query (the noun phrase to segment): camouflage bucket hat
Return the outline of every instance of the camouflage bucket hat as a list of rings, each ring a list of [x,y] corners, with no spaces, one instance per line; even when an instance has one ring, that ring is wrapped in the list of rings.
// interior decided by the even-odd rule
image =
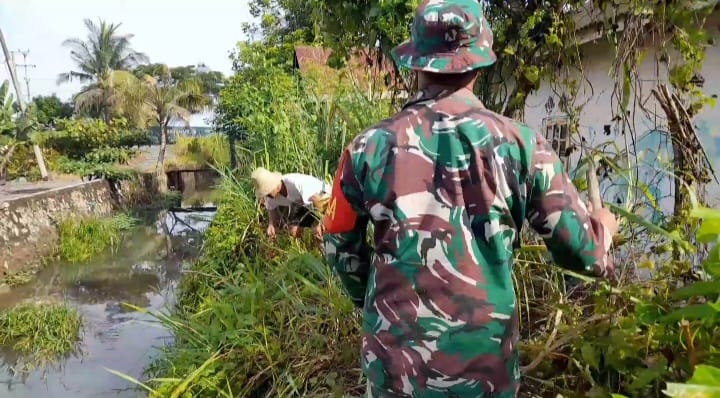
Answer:
[[[461,73],[493,64],[497,58],[492,49],[493,37],[490,27],[483,15],[483,6],[476,0],[424,0],[416,10],[411,33],[411,39],[394,48],[390,53],[399,67],[437,73]]]

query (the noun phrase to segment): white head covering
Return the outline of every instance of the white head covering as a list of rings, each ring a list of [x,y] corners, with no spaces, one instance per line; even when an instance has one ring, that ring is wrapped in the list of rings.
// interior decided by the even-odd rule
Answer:
[[[277,172],[272,172],[262,167],[256,169],[252,172],[251,177],[257,197],[262,198],[266,196],[276,189],[282,182],[282,174]]]

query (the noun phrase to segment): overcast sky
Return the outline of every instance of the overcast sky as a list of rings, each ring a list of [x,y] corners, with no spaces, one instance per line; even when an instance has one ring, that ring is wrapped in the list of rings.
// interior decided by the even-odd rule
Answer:
[[[69,56],[69,50],[61,45],[64,39],[72,37],[86,38],[87,33],[83,22],[84,18],[103,19],[108,22],[121,23],[120,32],[135,34],[131,42],[134,49],[146,53],[152,62],[162,62],[171,66],[194,65],[203,62],[214,70],[218,70],[229,76],[231,72],[231,63],[227,56],[238,41],[244,38],[241,25],[251,19],[246,0],[10,0],[0,0],[0,25],[10,50],[29,50],[27,63],[38,65],[28,71],[31,95],[49,95],[53,93],[66,100],[81,87],[78,83],[56,85],[57,74],[71,70],[74,66]],[[4,62],[0,67],[0,81],[10,79]],[[24,70],[19,67],[18,72],[24,90]],[[16,55],[16,63],[22,63],[22,56]],[[4,59],[0,51],[0,61]]]

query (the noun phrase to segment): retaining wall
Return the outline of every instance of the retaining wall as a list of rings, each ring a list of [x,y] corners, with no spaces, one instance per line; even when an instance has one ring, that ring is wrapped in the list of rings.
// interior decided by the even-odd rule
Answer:
[[[104,180],[95,180],[47,190],[33,194],[0,202],[0,276],[37,263],[44,257],[52,253],[57,242],[57,223],[65,217],[106,216],[112,214],[117,204],[111,192],[109,183]]]

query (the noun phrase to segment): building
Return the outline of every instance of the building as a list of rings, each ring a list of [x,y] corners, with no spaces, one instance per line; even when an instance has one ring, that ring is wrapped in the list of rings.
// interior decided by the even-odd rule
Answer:
[[[313,75],[317,78],[326,79],[330,76],[337,76],[343,72],[349,72],[348,76],[356,86],[368,94],[378,94],[382,99],[390,98],[393,93],[399,98],[406,98],[407,94],[402,88],[403,84],[400,76],[390,60],[380,55],[377,49],[359,49],[354,52],[345,63],[343,68],[337,69],[331,66],[332,49],[306,45],[295,46],[294,67],[303,76]]]
[[[640,183],[628,184],[626,179],[611,175],[600,182],[604,200],[622,204],[629,203],[645,203],[646,215],[656,220],[664,214],[672,214],[674,199],[674,180],[668,173],[673,169],[668,165],[673,156],[673,149],[667,133],[668,127],[665,113],[650,90],[661,84],[668,84],[668,70],[664,55],[656,44],[649,44],[644,48],[647,52],[637,69],[628,109],[627,122],[616,116],[618,97],[614,94],[616,84],[611,72],[615,58],[614,52],[602,30],[602,24],[598,24],[597,11],[591,10],[579,14],[577,21],[583,72],[574,77],[582,84],[574,103],[584,104],[579,112],[579,135],[569,135],[568,116],[563,110],[563,93],[545,80],[539,90],[528,97],[525,110],[525,123],[542,132],[560,154],[571,174],[578,170],[578,165],[587,149],[605,145],[606,150],[630,153],[630,158],[637,159],[638,168],[630,168],[632,178]],[[720,110],[707,106],[694,118],[695,129],[704,154],[706,164],[720,174]],[[714,43],[707,48],[704,67],[697,79],[705,94],[716,98],[720,93],[720,43],[720,13],[717,8],[705,24]],[[706,186],[706,200],[714,207],[720,206],[720,185],[714,175]],[[653,43],[651,38],[645,36],[646,42]],[[638,186],[631,191],[628,186]],[[622,19],[618,23],[623,28]]]

